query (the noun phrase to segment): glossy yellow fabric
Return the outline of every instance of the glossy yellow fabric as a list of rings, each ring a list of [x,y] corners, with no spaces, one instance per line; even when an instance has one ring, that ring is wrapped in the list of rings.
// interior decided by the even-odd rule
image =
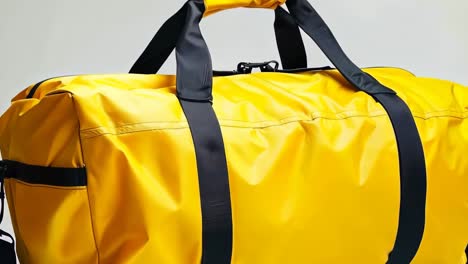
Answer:
[[[228,9],[236,8],[240,7],[257,8],[268,8],[273,9],[282,4],[286,2],[286,0],[204,0],[205,6],[205,16],[212,14],[216,12]]]
[[[34,186],[11,180],[7,181],[8,199],[18,240],[19,258],[26,263],[130,263],[199,264],[201,255],[201,217],[195,155],[190,131],[175,94],[175,76],[122,74],[118,75],[90,75],[59,78],[45,82],[31,99],[25,99],[30,87],[15,97],[13,104],[0,119],[0,147],[4,158],[32,164],[74,167],[87,166],[88,186],[82,190]],[[231,188],[234,234],[232,264],[385,263],[394,243],[398,225],[400,191],[398,154],[391,124],[383,108],[365,93],[357,92],[334,70],[296,74],[276,73],[259,73],[214,78],[214,110],[220,121],[225,144]],[[428,173],[427,214],[425,231],[420,249],[412,264],[465,264],[464,250],[468,242],[468,87],[441,80],[416,77],[404,70],[387,68],[365,70],[394,90],[409,104],[423,141]],[[41,227],[32,229],[39,222]]]
[[[98,260],[94,241],[88,199],[87,188],[64,188],[29,184],[14,180],[6,180],[6,189],[12,221],[15,231],[18,256],[22,263],[94,263]],[[40,100],[14,100],[11,106],[0,119],[0,147],[3,158],[30,164],[58,167],[84,167],[79,139],[79,125],[71,94],[61,94],[44,97]]]

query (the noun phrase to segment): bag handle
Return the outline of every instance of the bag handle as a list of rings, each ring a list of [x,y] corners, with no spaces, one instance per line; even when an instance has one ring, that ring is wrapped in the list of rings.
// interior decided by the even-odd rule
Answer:
[[[138,74],[152,74],[157,73],[175,48],[180,35],[179,29],[184,26],[186,13],[186,8],[182,8],[174,15],[165,22],[155,35],[147,47],[132,67],[129,73]],[[292,16],[282,8],[275,9],[275,16],[274,27],[277,45],[283,69],[296,69],[307,68],[307,57],[304,44],[302,38],[298,25]]]
[[[212,101],[211,90],[213,73],[209,50],[202,36],[199,26],[200,21],[205,13],[205,3],[200,0],[189,0],[179,12],[167,22],[163,28],[171,38],[167,39],[165,46],[166,52],[160,56],[165,56],[172,47],[174,42],[176,47],[177,73],[177,93],[180,98],[195,101]],[[371,95],[382,94],[396,94],[392,90],[382,85],[371,76],[365,73],[349,60],[339,45],[328,27],[306,0],[290,0],[286,2],[291,13],[298,24],[317,44],[345,78],[357,88]],[[130,73],[141,72],[149,67],[139,67],[142,60],[139,59],[133,68]],[[140,58],[144,58],[146,53],[150,53],[151,42]],[[260,7],[264,7],[269,1],[263,1]],[[148,59],[146,66],[153,61]],[[180,24],[183,19],[184,25]],[[153,69],[158,68],[153,65]]]
[[[253,8],[263,8],[274,9],[278,7],[279,5],[284,4],[287,0],[204,0],[205,8],[204,16],[210,15],[216,12],[229,9],[242,7]]]
[[[176,44],[177,75],[176,80],[176,92],[192,133],[196,152],[202,212],[203,248],[202,264],[209,264],[229,263],[232,246],[232,213],[230,205],[229,186],[223,141],[219,124],[213,109],[210,105],[212,101],[212,81],[213,73],[209,50],[200,31],[199,24],[205,12],[204,2],[199,0],[189,0],[182,9],[185,20]],[[387,264],[409,264],[416,255],[423,236],[425,224],[425,207],[427,184],[424,151],[415,121],[409,107],[394,91],[380,83],[374,78],[360,69],[348,58],[323,20],[306,0],[287,0],[286,5],[299,26],[312,38],[347,81],[359,91],[365,92],[381,104],[388,115],[394,131],[398,153],[400,173],[400,201],[399,224],[394,246],[389,255]],[[219,159],[213,163],[214,158]]]

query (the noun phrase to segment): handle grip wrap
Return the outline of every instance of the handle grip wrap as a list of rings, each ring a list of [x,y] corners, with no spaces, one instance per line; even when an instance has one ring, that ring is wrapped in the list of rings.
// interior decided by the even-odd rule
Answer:
[[[207,16],[219,11],[235,8],[241,7],[256,8],[267,8],[274,9],[278,6],[286,2],[286,0],[204,0],[205,6],[205,11],[204,16]]]

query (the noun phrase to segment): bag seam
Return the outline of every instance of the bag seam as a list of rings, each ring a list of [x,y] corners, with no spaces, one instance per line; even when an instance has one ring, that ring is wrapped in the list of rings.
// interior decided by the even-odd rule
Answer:
[[[87,129],[80,131],[80,136],[83,139],[89,139],[105,135],[122,135],[139,132],[157,131],[187,129],[188,123],[180,121],[180,127],[155,127],[159,124],[166,123],[168,122],[150,122],[134,123],[117,127],[102,127]],[[313,122],[319,119],[337,121],[355,118],[375,118],[386,117],[386,114],[370,116],[369,115],[355,116],[357,115],[340,118],[336,118],[318,117],[310,119],[298,118],[287,118],[274,122],[270,121],[254,122],[249,122],[233,120],[220,120],[221,127],[252,129],[263,129],[272,127],[276,127],[298,122],[303,122],[308,123]],[[424,117],[415,115],[414,118],[425,120],[440,118],[450,118],[462,120],[468,119],[468,116],[442,115],[426,116]],[[129,127],[138,125],[140,124],[155,125],[154,127],[150,127],[137,129],[129,129]],[[259,123],[257,126],[247,126],[232,124],[227,124],[224,122],[234,122],[254,124]]]
[[[95,227],[95,223],[92,211],[91,200],[89,194],[89,178],[88,180],[87,178],[88,185],[85,187],[90,217],[90,219],[91,229],[95,246],[97,257],[97,264],[101,263],[100,262],[100,255],[97,242],[96,235]],[[75,98],[73,93],[70,93],[73,106],[76,116],[78,123],[78,137],[80,149],[82,160],[83,163],[86,164],[82,144],[82,140],[80,130],[81,125],[76,106]],[[85,176],[88,178],[89,174],[88,175],[88,171]],[[85,165],[86,171],[87,171],[87,167]]]

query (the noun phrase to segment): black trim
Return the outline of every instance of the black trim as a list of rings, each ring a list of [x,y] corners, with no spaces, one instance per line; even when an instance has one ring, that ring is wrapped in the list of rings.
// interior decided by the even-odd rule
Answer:
[[[222,135],[217,118],[210,103],[208,102],[195,102],[182,100],[179,100],[188,121],[192,135],[196,156],[199,183],[202,218],[202,264],[219,264],[230,263],[232,252],[232,217],[229,184],[229,179]]]
[[[87,186],[87,177],[86,168],[68,168],[46,167],[26,164],[14,161],[3,161],[6,166],[5,178],[12,178],[26,183],[63,187],[80,187]]]

